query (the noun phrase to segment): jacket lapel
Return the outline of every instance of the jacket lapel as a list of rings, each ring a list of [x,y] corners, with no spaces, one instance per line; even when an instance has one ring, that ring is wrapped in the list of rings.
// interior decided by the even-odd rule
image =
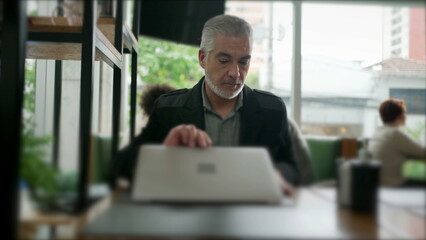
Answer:
[[[189,95],[185,104],[185,109],[181,112],[180,113],[180,118],[182,122],[182,123],[189,124],[193,124],[198,128],[204,130],[205,130],[204,107],[203,109],[202,100],[201,89],[203,85],[202,84],[204,77],[190,90]]]
[[[259,133],[262,129],[262,123],[265,123],[265,115],[261,113],[262,109],[259,104],[256,98],[252,89],[247,86],[245,86],[243,90],[243,105],[241,117],[240,142],[241,145],[253,145],[257,140],[256,138],[261,135]]]

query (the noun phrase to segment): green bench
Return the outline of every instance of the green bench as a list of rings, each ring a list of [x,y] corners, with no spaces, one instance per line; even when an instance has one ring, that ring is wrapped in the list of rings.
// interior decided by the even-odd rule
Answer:
[[[308,144],[311,155],[311,163],[314,175],[314,179],[313,183],[317,183],[336,179],[336,169],[337,165],[336,160],[342,157],[342,138],[336,137],[317,137],[307,136],[306,140]],[[402,171],[403,171],[403,176],[408,180],[422,181],[426,182],[426,162],[423,160],[409,160],[404,163]],[[358,148],[362,145],[360,140],[358,140]]]

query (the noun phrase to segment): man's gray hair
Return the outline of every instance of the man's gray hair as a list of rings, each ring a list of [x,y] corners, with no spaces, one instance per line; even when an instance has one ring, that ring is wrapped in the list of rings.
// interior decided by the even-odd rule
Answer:
[[[201,39],[200,48],[208,55],[213,48],[216,36],[221,35],[235,37],[245,36],[249,37],[250,41],[252,41],[252,28],[250,24],[244,20],[238,17],[230,15],[219,15],[210,19],[205,23],[202,31],[202,35]]]

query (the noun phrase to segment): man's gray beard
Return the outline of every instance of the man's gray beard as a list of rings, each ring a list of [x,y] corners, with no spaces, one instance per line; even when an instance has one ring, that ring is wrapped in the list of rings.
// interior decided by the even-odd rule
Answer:
[[[205,74],[205,80],[209,88],[218,96],[225,99],[232,99],[238,96],[242,89],[242,87],[236,92],[232,94],[229,94],[223,91],[211,81],[206,72]]]

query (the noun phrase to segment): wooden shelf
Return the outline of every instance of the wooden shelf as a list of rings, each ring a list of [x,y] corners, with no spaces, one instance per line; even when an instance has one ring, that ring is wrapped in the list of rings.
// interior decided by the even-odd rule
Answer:
[[[28,17],[28,31],[33,31],[54,32],[81,32],[82,30],[82,26],[80,25],[69,25],[68,22],[67,18],[63,17]]]
[[[27,45],[26,57],[30,59],[39,59],[62,60],[81,60],[81,44],[75,43],[59,43],[37,42],[28,42]],[[115,48],[100,31],[96,31],[96,39],[104,44],[110,53],[120,60],[121,60],[121,55]],[[96,54],[95,60],[97,61],[104,60],[99,54]]]
[[[42,59],[65,60],[81,60],[81,43],[69,43],[65,42],[61,43],[55,42],[42,42],[28,41],[27,46],[26,57],[30,59]],[[30,17],[28,20],[28,30],[31,32],[67,33],[82,33],[82,25],[69,25],[67,19],[63,17]],[[121,60],[121,54],[115,49],[114,44],[115,18],[99,18],[97,21],[97,27],[96,34],[97,42],[101,42],[111,54],[96,54],[96,61],[105,60],[102,56],[108,55],[115,56],[116,59]],[[122,34],[125,40],[125,47],[129,49],[137,47],[137,41],[135,37],[125,24],[124,28],[126,32]],[[52,41],[54,41],[55,35],[52,35]]]
[[[63,17],[28,17],[28,30],[31,31],[55,32],[82,32],[82,24],[74,25],[69,25],[67,18]],[[114,32],[115,18],[99,18],[97,21],[97,26],[103,31],[105,35],[110,35],[114,36]],[[112,32],[111,30],[112,27]]]
[[[115,86],[123,86],[127,84],[123,72],[130,70],[123,65],[122,55],[126,46],[132,45],[131,78],[132,83],[130,93],[132,101],[131,112],[131,125],[134,129],[135,110],[136,88],[137,68],[137,36],[127,29],[123,24],[123,16],[130,5],[124,5],[123,1],[114,1],[114,10],[116,18],[100,18],[96,22],[90,21],[83,23],[77,20],[81,24],[69,24],[68,18],[60,17],[31,17],[27,15],[27,1],[4,1],[0,23],[0,49],[2,53],[2,79],[1,98],[9,104],[0,104],[0,111],[9,117],[5,121],[0,135],[2,140],[12,139],[15,144],[4,151],[11,161],[6,161],[5,166],[12,172],[5,177],[5,201],[2,214],[6,220],[5,228],[2,232],[3,239],[15,239],[19,235],[23,239],[30,239],[34,237],[36,227],[40,225],[59,226],[56,236],[64,236],[58,231],[67,225],[71,225],[69,233],[72,233],[72,229],[77,230],[91,220],[109,204],[110,199],[106,198],[99,206],[88,210],[89,200],[88,182],[90,155],[90,136],[92,132],[93,97],[98,89],[94,87],[94,82],[98,80],[95,72],[103,71],[95,66],[94,57],[105,62],[113,67],[112,80]],[[24,81],[25,57],[30,58],[58,60],[76,60],[80,62],[81,69],[80,76],[79,118],[78,133],[78,157],[77,182],[75,210],[78,216],[61,215],[48,215],[37,213],[22,218],[17,210],[20,209],[19,192],[17,184],[19,180],[20,150],[22,126],[22,105],[18,100],[23,98],[25,92],[23,86]],[[49,87],[49,94],[53,94],[53,137],[58,140],[53,142],[52,155],[54,159],[53,164],[60,164],[60,158],[56,157],[61,143],[59,135],[62,128],[61,124],[61,110],[63,63],[57,60],[54,64],[55,71],[41,70],[45,76],[53,75],[54,80],[53,85]],[[117,151],[120,122],[120,108],[122,101],[126,101],[126,96],[121,95],[122,87],[113,87],[112,92],[112,134],[111,159]],[[83,1],[83,16],[91,19],[96,12],[96,1]],[[137,28],[139,19],[140,1],[133,0],[133,23]],[[123,39],[122,46],[114,48],[114,36],[121,40],[122,36],[130,40]],[[120,33],[121,23],[125,29]],[[74,239],[71,234],[65,239]],[[119,28],[115,28],[116,23],[120,23]],[[134,43],[128,45],[126,41]]]
[[[71,44],[65,43],[67,44],[49,43],[28,43],[27,46],[26,57],[30,59],[38,59],[61,60],[81,60],[81,44]]]

